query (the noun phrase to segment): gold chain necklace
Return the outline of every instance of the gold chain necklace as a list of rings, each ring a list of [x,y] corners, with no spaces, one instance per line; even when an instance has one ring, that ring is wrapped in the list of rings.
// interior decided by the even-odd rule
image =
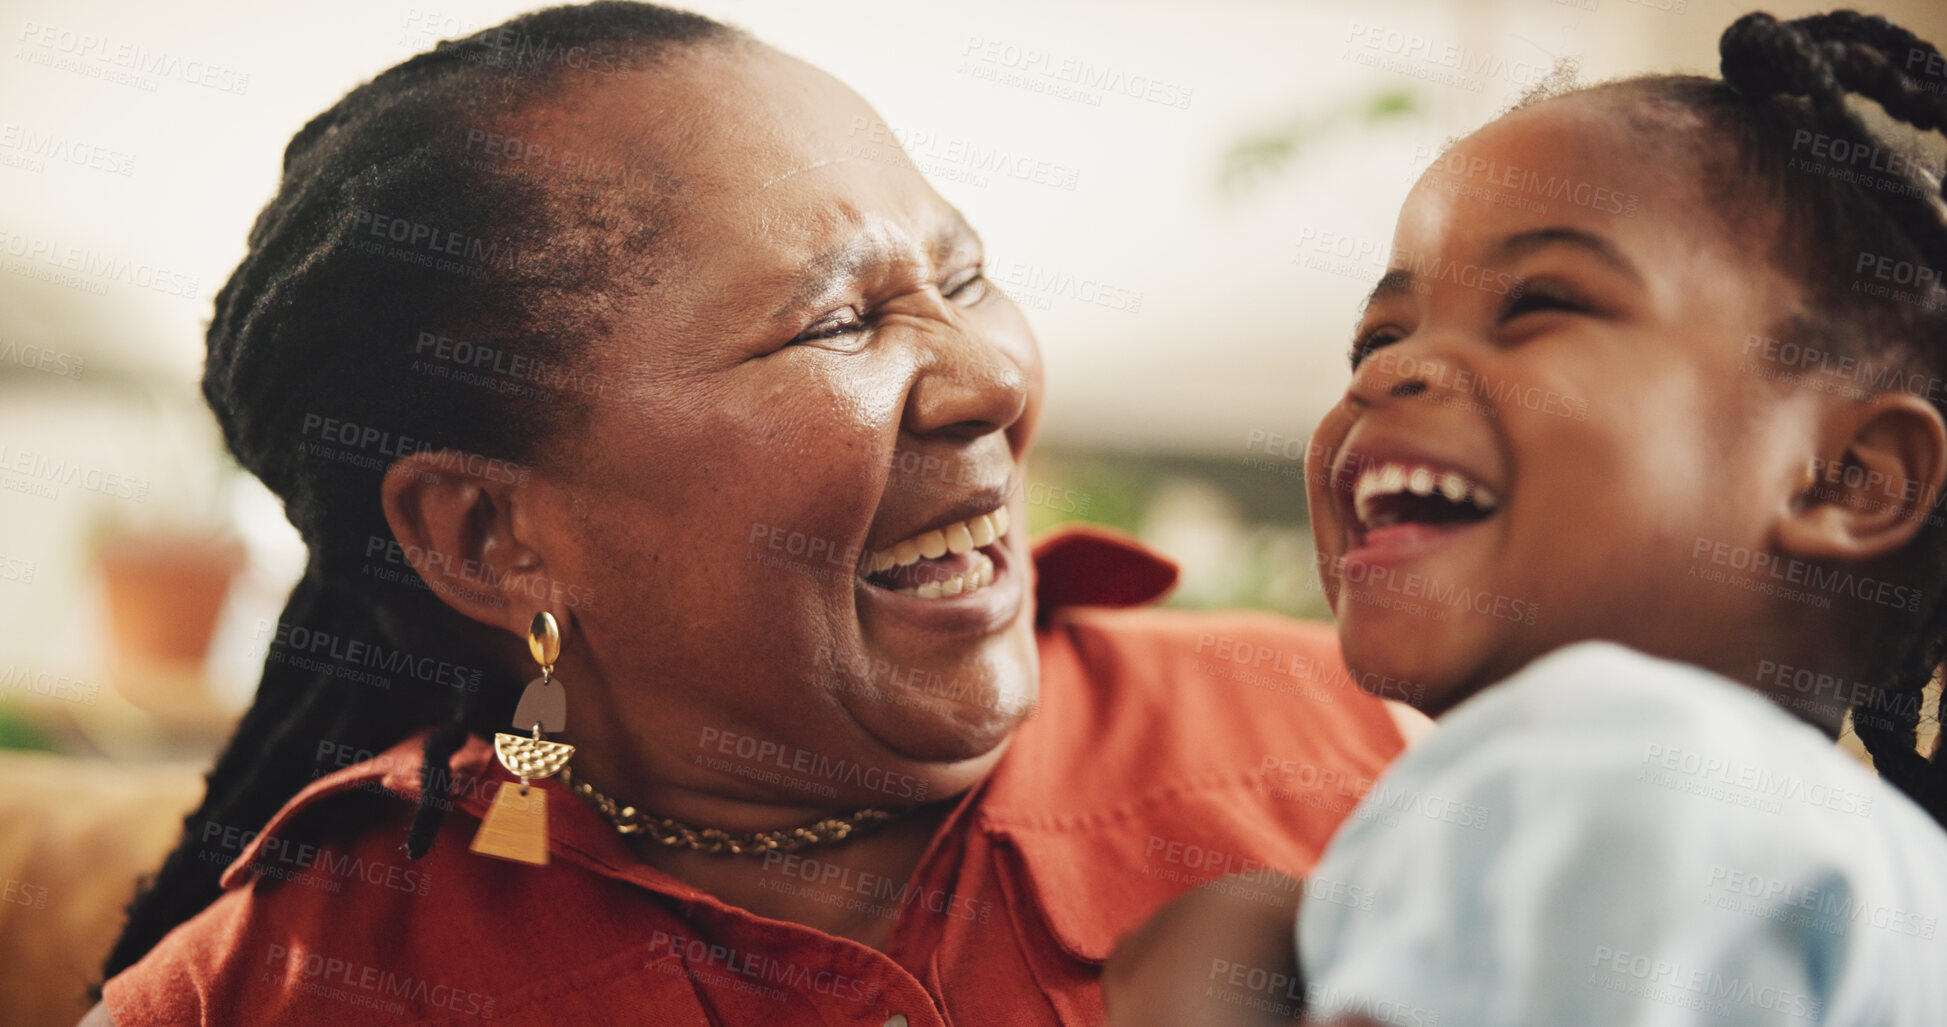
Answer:
[[[814,846],[839,843],[897,818],[900,813],[874,808],[862,808],[846,816],[827,818],[796,828],[734,834],[713,828],[699,828],[671,819],[653,816],[620,804],[585,781],[577,781],[566,766],[558,773],[562,783],[597,809],[619,833],[626,836],[641,835],[664,846],[714,854],[759,855],[770,852],[788,853]]]

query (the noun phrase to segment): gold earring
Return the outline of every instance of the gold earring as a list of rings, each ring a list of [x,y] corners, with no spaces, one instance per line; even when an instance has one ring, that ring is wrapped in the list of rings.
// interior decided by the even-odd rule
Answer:
[[[552,776],[566,766],[576,747],[547,739],[544,733],[565,731],[566,721],[565,688],[553,677],[552,668],[560,653],[561,637],[557,623],[549,612],[536,613],[527,636],[530,650],[543,674],[526,686],[515,712],[514,729],[531,731],[531,738],[502,732],[495,735],[495,752],[503,767],[520,779],[518,786],[503,782],[470,847],[470,851],[492,857],[540,865],[549,864],[546,791],[530,788],[530,782]]]

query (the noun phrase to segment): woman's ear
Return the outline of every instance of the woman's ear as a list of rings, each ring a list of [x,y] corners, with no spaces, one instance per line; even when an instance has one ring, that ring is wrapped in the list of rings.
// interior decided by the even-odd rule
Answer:
[[[1910,393],[1894,391],[1831,407],[1818,453],[1809,462],[1803,481],[1778,526],[1778,545],[1783,551],[1803,558],[1853,562],[1895,554],[1912,541],[1929,520],[1947,472],[1947,425],[1931,402]]]
[[[380,485],[383,510],[394,537],[407,560],[442,601],[465,617],[524,636],[535,613],[546,609],[565,625],[568,611],[555,601],[547,563],[528,536],[532,521],[523,505],[531,501],[528,469],[447,450],[419,452],[402,457],[389,466]]]

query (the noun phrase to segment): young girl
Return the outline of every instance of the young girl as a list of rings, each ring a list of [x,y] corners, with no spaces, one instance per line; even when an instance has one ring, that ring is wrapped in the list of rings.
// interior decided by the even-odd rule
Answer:
[[[1359,678],[1419,682],[1442,729],[1387,770],[1302,885],[1212,888],[1182,899],[1121,947],[1105,978],[1116,1024],[1222,1022],[1304,1010],[1314,1020],[1438,1025],[1771,1023],[1930,1024],[1947,1023],[1947,785],[1915,745],[1923,690],[1940,663],[1947,630],[1947,536],[1938,499],[1947,470],[1947,216],[1936,166],[1907,157],[1867,129],[1848,97],[1876,102],[1891,118],[1928,131],[1947,125],[1947,65],[1933,46],[1880,19],[1844,12],[1784,23],[1753,13],[1724,33],[1721,80],[1658,75],[1532,101],[1454,146],[1419,181],[1399,217],[1390,270],[1374,289],[1352,347],[1353,382],[1315,434],[1308,482],[1318,550],[1347,662]],[[1834,746],[1848,715],[1879,769],[1877,780]]]

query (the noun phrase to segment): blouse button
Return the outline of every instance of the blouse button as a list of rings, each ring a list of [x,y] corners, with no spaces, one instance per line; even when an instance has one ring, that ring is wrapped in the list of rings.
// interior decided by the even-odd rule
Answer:
[[[894,1014],[885,1022],[884,1027],[908,1027],[908,1018],[902,1014]]]

